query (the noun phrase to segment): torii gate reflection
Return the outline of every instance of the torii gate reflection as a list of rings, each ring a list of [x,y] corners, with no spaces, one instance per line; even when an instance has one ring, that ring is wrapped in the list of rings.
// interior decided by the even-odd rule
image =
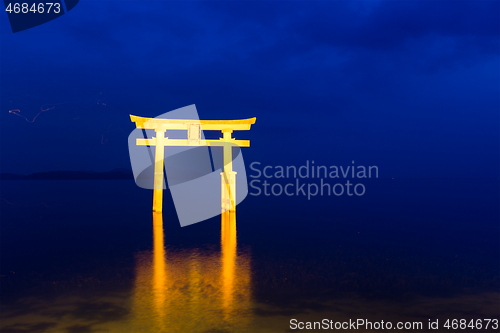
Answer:
[[[251,292],[251,278],[250,255],[244,251],[237,251],[236,232],[236,220],[228,211],[223,219],[221,231],[221,251],[205,251],[198,249],[172,250],[165,249],[162,213],[153,213],[153,250],[140,253],[136,259],[136,275],[130,325],[131,331],[152,332],[210,332],[214,331],[255,332],[251,328],[252,322],[253,304]]]
[[[153,207],[153,212],[162,212],[163,187],[164,171],[164,148],[167,146],[194,146],[223,147],[224,170],[221,174],[221,209],[222,213],[229,211],[230,215],[235,213],[236,203],[235,199],[236,181],[235,172],[233,172],[232,163],[233,157],[232,150],[232,146],[247,147],[251,146],[249,140],[237,140],[232,137],[232,132],[236,130],[250,130],[251,125],[255,123],[256,118],[252,118],[239,120],[209,120],[169,119],[147,118],[131,115],[131,121],[135,123],[137,129],[153,129],[156,133],[156,137],[149,139],[137,139],[135,144],[146,146],[155,146],[154,186]],[[164,135],[167,130],[187,130],[187,139],[170,139]],[[222,131],[223,137],[217,140],[208,140],[202,139],[201,132],[206,130],[211,131]]]

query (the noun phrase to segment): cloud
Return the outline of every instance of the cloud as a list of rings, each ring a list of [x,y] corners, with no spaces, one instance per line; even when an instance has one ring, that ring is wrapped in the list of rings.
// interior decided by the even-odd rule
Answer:
[[[202,118],[219,119],[258,116],[260,126],[276,122],[288,128],[307,124],[311,130],[340,121],[347,124],[342,136],[355,124],[364,121],[363,134],[370,130],[374,140],[383,137],[377,133],[389,133],[390,139],[384,139],[383,144],[417,145],[404,136],[392,131],[395,126],[406,128],[406,133],[420,133],[430,117],[451,118],[459,109],[464,115],[461,124],[479,122],[468,110],[472,104],[482,120],[496,118],[498,108],[499,28],[499,1],[440,2],[436,1],[210,1],[193,2],[161,1],[82,2],[67,15],[32,30],[15,34],[2,34],[1,66],[2,103],[0,113],[4,138],[16,132],[19,119],[6,112],[10,109],[20,109],[26,113],[26,103],[38,113],[41,104],[72,101],[82,126],[78,127],[81,138],[93,130],[85,127],[95,123],[99,148],[82,145],[82,152],[101,149],[101,135],[116,118],[122,122],[113,125],[129,128],[129,112],[153,117],[164,112],[195,103]],[[49,117],[54,128],[61,128],[57,115],[63,107],[39,119],[37,136],[45,137]],[[107,107],[76,107],[90,103],[101,92]],[[482,132],[485,141],[495,141],[495,129]],[[422,116],[416,122],[413,116],[417,112]],[[301,124],[294,123],[305,114]],[[62,136],[72,134],[60,129]]]

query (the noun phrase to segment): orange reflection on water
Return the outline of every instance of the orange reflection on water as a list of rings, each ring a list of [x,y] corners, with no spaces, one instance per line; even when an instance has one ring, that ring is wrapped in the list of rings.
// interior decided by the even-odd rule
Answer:
[[[234,286],[236,258],[236,227],[235,214],[229,210],[221,214],[221,250],[222,254],[221,258],[222,270],[222,276],[223,306],[225,319],[228,320],[228,316],[230,316],[233,311],[235,302],[234,295]]]
[[[144,251],[137,255],[135,284],[130,325],[131,331],[150,332],[185,332],[228,331],[246,332],[251,320],[251,297],[250,256],[244,253],[237,253],[236,226],[234,216],[228,212],[223,213],[221,229],[221,252],[198,249],[171,250],[164,247],[164,233],[161,213],[153,213],[153,251]]]
[[[166,291],[167,272],[165,268],[165,258],[164,237],[162,216],[161,213],[153,213],[153,290],[155,305],[156,317],[161,317],[163,309],[163,305],[166,300]]]

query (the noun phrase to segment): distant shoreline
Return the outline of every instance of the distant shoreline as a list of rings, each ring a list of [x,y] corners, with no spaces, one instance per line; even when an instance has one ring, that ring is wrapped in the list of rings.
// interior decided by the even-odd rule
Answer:
[[[8,173],[0,173],[0,180],[133,180],[134,178],[131,170],[123,170],[119,169],[106,172],[78,171],[54,171],[33,173],[28,175],[23,175]]]

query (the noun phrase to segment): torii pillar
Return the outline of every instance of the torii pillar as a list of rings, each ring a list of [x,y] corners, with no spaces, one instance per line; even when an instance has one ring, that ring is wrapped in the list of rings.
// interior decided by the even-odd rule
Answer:
[[[154,181],[153,204],[153,212],[162,212],[163,191],[164,173],[164,137],[165,131],[157,130],[156,133],[155,158],[154,175]]]
[[[223,157],[224,169],[221,173],[221,211],[223,224],[226,219],[230,220],[235,213],[236,203],[236,175],[237,173],[233,171],[232,166],[232,151],[233,145],[230,144],[232,137],[231,137],[233,130],[223,130],[223,139],[226,143],[223,147]]]

